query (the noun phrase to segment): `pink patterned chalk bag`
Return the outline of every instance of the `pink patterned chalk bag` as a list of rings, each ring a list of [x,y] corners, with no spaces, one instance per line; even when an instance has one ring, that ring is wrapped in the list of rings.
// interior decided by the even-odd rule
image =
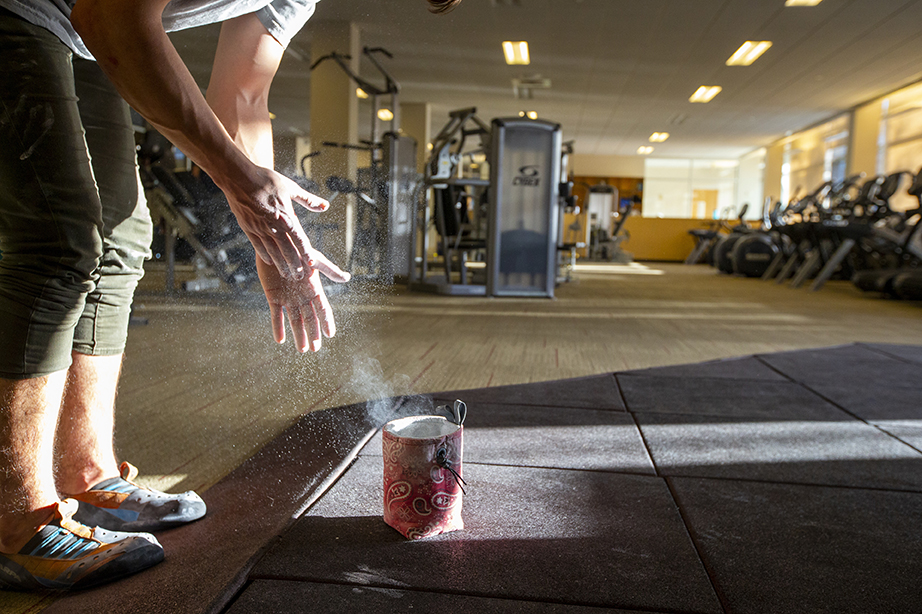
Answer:
[[[455,401],[452,420],[439,416],[413,416],[390,421],[383,428],[384,485],[384,521],[409,539],[419,539],[464,528],[461,516],[464,479],[462,475],[463,423],[467,406],[461,401]]]

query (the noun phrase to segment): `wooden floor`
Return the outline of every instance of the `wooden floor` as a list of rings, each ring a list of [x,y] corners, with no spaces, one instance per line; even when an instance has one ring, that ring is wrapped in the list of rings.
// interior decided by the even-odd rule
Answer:
[[[149,322],[131,329],[117,408],[117,446],[120,456],[140,467],[142,482],[166,490],[194,489],[203,492],[272,439],[304,412],[412,392],[429,392],[542,381],[646,367],[688,363],[747,354],[827,346],[858,341],[922,344],[922,305],[872,298],[844,282],[834,282],[818,293],[716,274],[711,268],[669,264],[585,265],[578,267],[573,281],[558,288],[555,300],[463,298],[408,293],[403,287],[383,288],[353,283],[332,298],[340,332],[316,355],[298,355],[290,344],[278,347],[272,340],[263,297],[241,300],[217,295],[169,297],[158,290],[157,271],[153,269],[137,299],[135,315]],[[0,612],[27,611],[31,605],[19,601]]]
[[[120,455],[138,465],[149,483],[164,489],[191,488],[206,490],[305,412],[412,392],[428,392],[550,380],[637,368],[694,362],[753,353],[826,346],[858,341],[922,344],[922,311],[919,304],[883,300],[864,295],[845,282],[835,282],[817,294],[753,280],[715,275],[712,268],[677,265],[637,264],[628,266],[588,265],[578,267],[574,281],[559,287],[555,300],[447,297],[410,293],[399,287],[383,289],[357,283],[332,298],[340,332],[316,355],[298,355],[291,346],[274,344],[261,297],[248,301],[210,297],[169,298],[159,293],[141,293],[135,312],[150,323],[131,330],[118,403],[117,438]]]

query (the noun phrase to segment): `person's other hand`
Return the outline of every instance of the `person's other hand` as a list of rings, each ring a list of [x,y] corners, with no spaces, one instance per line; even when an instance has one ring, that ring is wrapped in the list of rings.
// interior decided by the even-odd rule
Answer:
[[[336,329],[333,313],[320,281],[321,273],[333,281],[340,283],[348,282],[351,276],[331,262],[321,252],[308,247],[307,269],[301,279],[282,276],[274,265],[257,258],[256,263],[258,273],[269,307],[274,338],[279,343],[284,343],[286,337],[284,320],[286,312],[297,350],[304,353],[309,349],[314,352],[320,350],[322,336],[334,337]]]
[[[326,200],[304,190],[293,181],[270,169],[254,166],[254,175],[237,185],[247,185],[245,189],[226,192],[230,206],[240,226],[254,247],[259,260],[276,268],[282,276],[300,280],[309,274],[304,265],[313,251],[294,210],[294,202],[313,212],[325,212],[330,206]],[[342,272],[323,257],[333,267],[328,274],[332,280]]]

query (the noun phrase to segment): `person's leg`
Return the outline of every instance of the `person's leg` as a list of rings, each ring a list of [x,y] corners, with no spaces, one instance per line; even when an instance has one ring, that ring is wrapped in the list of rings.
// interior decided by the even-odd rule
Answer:
[[[152,225],[137,172],[135,138],[128,107],[95,62],[74,59],[73,67],[78,105],[102,209],[103,254],[97,271],[99,275],[95,288],[88,295],[74,332],[73,353],[58,431],[56,450],[58,491],[65,495],[83,493],[102,480],[120,475],[113,449],[114,405],[134,290],[143,274],[143,261],[148,256],[152,233]]]
[[[68,371],[66,391],[57,430],[55,449],[57,489],[63,495],[82,493],[100,481],[120,475],[113,445],[114,419],[114,405],[122,356],[92,356],[74,352],[72,365]]]
[[[0,541],[5,552],[18,541],[15,537],[34,525],[38,511],[57,501],[52,471],[53,439],[72,347],[74,327],[83,309],[86,295],[94,286],[93,275],[101,249],[101,214],[75,102],[69,50],[51,34],[0,10],[0,143],[0,235],[0,443],[0,475],[15,497],[0,497]]]
[[[0,8],[0,149],[0,395],[0,588],[24,589],[43,588],[63,589],[90,586],[139,571],[163,560],[163,549],[151,535],[118,533],[86,527],[73,520],[78,502],[58,500],[53,473],[54,434],[71,359],[75,325],[95,284],[96,270],[102,250],[102,215],[76,102],[69,50],[52,34]]]
[[[123,531],[158,530],[195,520],[205,515],[205,504],[195,493],[165,494],[132,483],[136,470],[128,464],[117,465],[113,450],[113,415],[120,368],[134,291],[143,273],[143,262],[148,256],[153,229],[137,170],[134,133],[127,105],[95,63],[75,59],[74,71],[80,111],[102,208],[104,246],[95,289],[88,294],[85,306],[74,332],[73,353],[58,431],[57,448],[57,480],[59,492],[81,502],[74,518],[85,524]]]
[[[58,501],[52,470],[52,451],[56,421],[65,379],[65,371],[49,376],[19,380],[0,379],[0,484],[0,553],[16,553],[28,542],[42,524],[46,523],[52,514],[51,506]]]

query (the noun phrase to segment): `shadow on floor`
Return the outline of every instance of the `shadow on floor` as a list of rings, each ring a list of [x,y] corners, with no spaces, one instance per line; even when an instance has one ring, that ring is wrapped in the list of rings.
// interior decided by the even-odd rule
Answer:
[[[57,601],[46,612],[258,613],[435,610],[491,612],[917,612],[921,611],[922,540],[922,347],[860,344],[519,386],[453,392],[390,402],[389,415],[371,421],[364,405],[311,413],[206,493],[210,516],[199,523],[162,535],[168,561],[142,575]],[[381,520],[382,464],[379,428],[385,419],[459,397],[471,406],[465,433],[464,531],[408,542]]]

